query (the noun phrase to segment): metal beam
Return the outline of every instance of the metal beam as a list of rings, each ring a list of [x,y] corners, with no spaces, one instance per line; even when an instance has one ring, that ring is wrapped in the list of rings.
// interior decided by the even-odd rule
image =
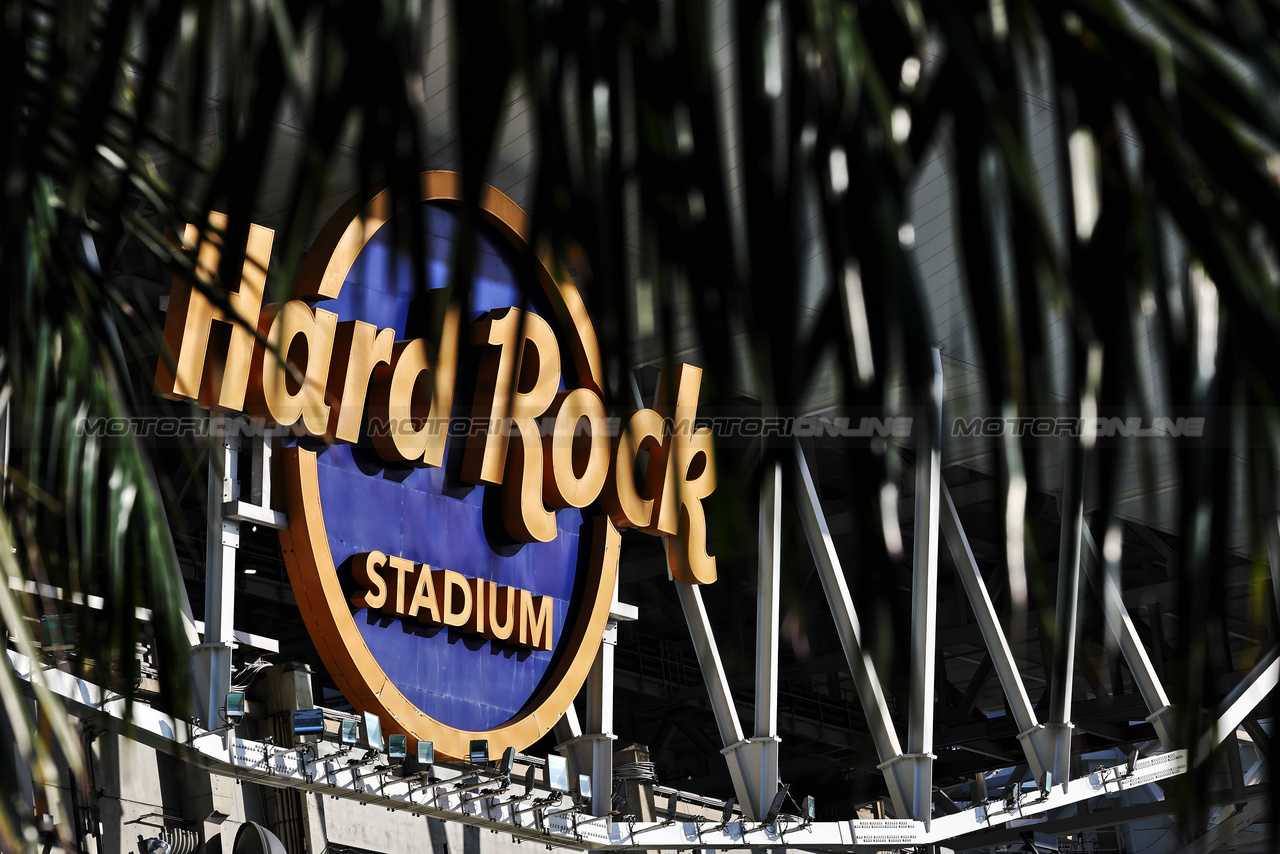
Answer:
[[[239,546],[239,522],[224,517],[224,506],[238,499],[237,469],[240,437],[236,423],[224,415],[210,414],[210,440],[213,445],[209,458],[206,515],[205,589],[204,640],[193,652],[192,665],[198,701],[197,709],[208,730],[221,727],[226,695],[230,691],[232,663],[231,656],[234,641],[234,624],[236,554]]]
[[[1056,607],[1049,685],[1049,704],[1046,724],[1033,733],[1027,733],[1024,741],[1035,755],[1031,762],[1041,788],[1068,779],[1072,731],[1071,715],[1081,574],[1081,534],[1083,527],[1085,448],[1080,444],[1073,444],[1069,451],[1065,467],[1062,499]]]
[[[1280,647],[1275,647],[1262,658],[1220,705],[1218,721],[1202,738],[1197,753],[1197,766],[1207,759],[1213,749],[1238,728],[1244,720],[1280,682]]]
[[[942,503],[941,522],[957,571],[976,617],[988,652],[988,660],[994,665],[1018,732],[1017,736],[1036,782],[1043,785],[1047,773],[1052,774],[1052,780],[1060,782],[1066,779],[1070,748],[1071,724],[1063,722],[1041,724],[1038,720],[987,588],[967,539],[956,508],[944,482],[942,486]]]
[[[723,743],[728,746],[744,740],[743,732],[732,698],[723,666],[698,585],[674,584],[684,613]]]
[[[609,615],[600,647],[584,686],[586,730],[584,734],[572,704],[564,718],[564,726],[557,725],[556,733],[560,742],[557,747],[569,756],[575,774],[587,774],[592,779],[592,815],[606,815],[612,808],[613,787],[612,763],[614,735],[615,657],[619,621],[635,620],[638,614],[636,607],[619,601],[616,578]]]
[[[720,751],[725,757],[736,795],[745,812],[757,819],[764,814],[760,804],[762,791],[767,787],[768,772],[763,766],[763,749],[755,746],[760,742],[756,739],[745,740],[736,708],[733,703],[728,682],[701,595],[699,586],[676,582],[675,587],[687,623],[724,748]],[[776,762],[773,766],[772,785],[777,785]]]
[[[902,815],[915,814],[919,799],[915,761],[903,755],[884,692],[873,662],[863,647],[860,625],[847,583],[802,447],[797,441],[795,447],[797,468],[800,476],[801,492],[797,505],[802,523],[853,679],[860,704],[864,712],[896,810]]]
[[[553,732],[558,742],[558,747],[574,739],[581,737],[582,730],[575,706],[571,703],[567,708],[565,712],[553,726]]]
[[[617,621],[609,619],[601,645],[587,679],[587,694],[586,713],[588,734],[583,737],[590,739],[591,749],[590,773],[592,781],[592,815],[606,815],[612,808],[612,761],[614,734],[614,654],[617,642]]]
[[[1061,520],[1055,624],[1048,718],[1051,723],[1070,723],[1080,583],[1081,542],[1083,523],[1085,455],[1082,447],[1072,445],[1065,467],[1061,509]]]
[[[882,764],[897,810],[928,826],[932,818],[933,787],[932,783],[936,666],[937,630],[937,567],[939,492],[941,481],[941,417],[943,382],[940,351],[935,348],[931,350],[933,372],[926,403],[927,415],[918,436],[916,452],[916,483],[913,550],[907,753]]]
[[[778,647],[781,557],[782,464],[777,460],[763,472],[760,493],[759,522],[759,565],[757,603],[757,635],[755,673],[755,737],[727,746],[724,752],[745,814],[758,820],[766,815],[780,785],[780,760],[777,707],[778,691]],[[745,799],[739,786],[745,787]]]
[[[941,431],[943,380],[940,351],[935,347],[931,350],[933,369],[927,417],[918,437],[916,461],[916,482],[912,585],[912,615],[908,741],[907,749],[910,754],[926,755],[932,752],[936,666],[937,572],[939,497],[941,482]]]
[[[1254,720],[1245,720],[1242,724],[1260,755],[1264,759],[1268,762],[1272,762],[1272,740],[1258,722]]]
[[[1149,713],[1147,720],[1153,724],[1163,747],[1167,750],[1175,747],[1171,717],[1172,713],[1169,698],[1140,638],[1125,605],[1117,574],[1099,572],[1101,556],[1094,538],[1086,525],[1082,531],[1087,547],[1085,555],[1085,574],[1101,600],[1108,628],[1113,632],[1138,690],[1147,706]]]
[[[1052,819],[1034,825],[1034,829],[1053,835],[1063,835],[1103,827],[1108,827],[1172,815],[1176,812],[1178,801],[1165,799]],[[957,851],[984,850],[1019,841],[1021,833],[1029,828],[1023,825],[997,827],[954,838],[949,844]],[[1197,806],[1204,807],[1234,803],[1234,794],[1229,791],[1216,791],[1199,800]],[[1259,791],[1251,793],[1251,798],[1265,804],[1270,792],[1263,786]]]
[[[755,736],[760,737],[777,736],[778,645],[780,593],[782,491],[782,463],[777,461],[765,471],[761,488],[759,518],[759,578],[757,598],[757,630],[755,684]]]
[[[1239,834],[1262,818],[1268,807],[1267,799],[1258,798],[1237,806],[1236,811],[1179,851],[1178,854],[1208,854],[1226,844]]]
[[[259,427],[253,421],[243,425],[251,456],[249,497],[247,501],[237,500],[225,502],[223,509],[224,518],[279,529],[288,527],[288,515],[272,508],[272,472],[273,440],[270,431]]]
[[[454,786],[462,778],[440,765],[448,779],[437,786],[424,786],[418,778],[394,776],[387,768],[349,764],[342,753],[314,756],[249,739],[218,737],[148,706],[113,697],[99,687],[58,669],[44,670],[11,650],[7,661],[20,681],[40,680],[78,716],[91,718],[98,725],[214,773],[272,787],[321,793],[396,810],[479,826],[564,848],[625,850],[750,848],[755,849],[794,848],[844,852],[862,845],[873,851],[903,845],[933,845],[1001,823],[1032,818],[1097,796],[1135,789],[1185,772],[1188,764],[1185,750],[1139,760],[1131,771],[1126,764],[1101,769],[1047,793],[1028,794],[1013,801],[996,801],[932,820],[932,828],[913,820],[860,820],[811,823],[797,816],[784,816],[772,824],[744,821],[709,827],[705,819],[668,822],[611,822],[607,817],[589,818],[543,809],[540,816],[519,799],[482,796]]]
[[[1019,731],[1024,732],[1039,724],[1013,655],[974,555],[969,544],[947,486],[944,482],[941,486],[941,525],[955,566],[976,618],[991,661],[998,676]]]
[[[223,505],[238,499],[237,471],[240,439],[234,422],[223,416],[210,416],[211,428],[218,424],[224,429],[221,437],[211,429],[212,439],[221,445],[221,454],[210,454],[207,513],[206,569],[205,643],[233,643],[233,634],[236,554],[239,542],[239,524],[223,516]]]
[[[822,512],[822,506],[800,444],[796,442],[796,464],[800,474],[800,496],[796,504],[814,562],[818,564],[818,575],[831,610],[854,684],[881,762],[886,762],[903,753],[875,666],[863,646],[862,631],[836,547]]]
[[[859,699],[868,722],[880,761],[884,762],[901,755],[901,748],[884,693],[873,662],[863,648],[860,623],[856,614],[842,566],[820,505],[820,501],[802,449],[797,442],[796,453],[801,489],[797,506],[805,532],[856,688]]]

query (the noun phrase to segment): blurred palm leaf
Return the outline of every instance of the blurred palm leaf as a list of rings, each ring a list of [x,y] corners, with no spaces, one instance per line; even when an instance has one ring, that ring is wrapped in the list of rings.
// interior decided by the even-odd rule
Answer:
[[[654,294],[657,337],[670,355],[680,318],[690,318],[707,375],[706,404],[728,404],[746,390],[765,414],[802,407],[832,356],[841,407],[890,411],[897,364],[913,404],[927,399],[933,336],[905,222],[910,189],[929,158],[941,152],[954,169],[963,275],[991,411],[1012,417],[1052,403],[1047,324],[1056,311],[1069,320],[1072,410],[1145,403],[1134,348],[1140,316],[1153,315],[1167,398],[1176,407],[1255,403],[1257,496],[1274,496],[1278,323],[1280,6],[1270,0],[1221,2],[915,2],[597,2],[453,4],[450,40],[428,47],[427,28],[441,13],[430,3],[165,2],[5,3],[0,163],[5,179],[0,265],[10,304],[1,371],[12,444],[7,470],[0,610],[18,652],[33,650],[27,619],[67,605],[9,591],[31,581],[102,595],[105,608],[76,614],[102,651],[94,678],[133,656],[137,605],[153,608],[158,651],[171,676],[182,672],[187,642],[176,603],[183,596],[161,494],[146,454],[132,438],[85,438],[75,427],[84,418],[127,415],[136,407],[117,330],[148,318],[117,274],[137,246],[177,273],[190,266],[162,235],[215,209],[230,214],[221,278],[233,281],[250,221],[263,207],[262,187],[288,116],[296,151],[278,219],[276,289],[285,293],[337,170],[350,166],[360,195],[388,185],[403,199],[416,199],[417,171],[435,164],[424,140],[453,133],[462,152],[465,226],[488,169],[505,102],[518,85],[537,115],[534,226],[575,265],[599,322],[610,400],[629,402],[637,290]],[[1212,580],[1224,554],[1230,424],[1212,421],[1208,437],[1179,446],[1183,670],[1175,686],[1184,709],[1208,706],[1211,638],[1224,603]],[[997,446],[1009,581],[1017,608],[1044,578],[1040,545],[1030,540],[1026,496],[1040,491],[1033,447],[1008,437]],[[888,566],[897,552],[880,497],[895,475],[883,447],[850,453],[849,492],[859,523],[854,568]],[[1023,111],[1031,81],[1041,81],[1052,109],[1061,197],[1044,199]],[[442,130],[426,123],[424,62],[448,50],[456,121]],[[1113,524],[1120,465],[1116,450],[1083,448],[1104,527]],[[814,321],[799,311],[812,209],[825,281]],[[2,707],[20,730],[34,726],[7,669],[0,668]],[[16,847],[23,825],[8,799],[0,813],[0,841]],[[752,515],[738,491],[718,493],[726,525]],[[71,757],[77,743],[49,702],[38,705]],[[412,205],[399,239],[421,252],[420,210]],[[1201,266],[1195,277],[1166,263],[1171,241]],[[463,299],[470,253],[464,228],[453,299]],[[37,739],[19,745],[47,763],[50,747]],[[753,460],[723,479],[751,483]],[[181,709],[186,687],[174,680],[169,701]],[[1188,715],[1187,735],[1204,725]]]

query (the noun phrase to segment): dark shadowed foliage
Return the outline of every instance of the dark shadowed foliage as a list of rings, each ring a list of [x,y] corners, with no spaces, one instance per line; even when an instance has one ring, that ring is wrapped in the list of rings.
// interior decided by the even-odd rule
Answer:
[[[704,401],[729,406],[731,377],[749,370],[763,414],[800,407],[823,358],[835,353],[841,406],[885,411],[895,364],[914,403],[929,396],[932,334],[903,229],[907,194],[930,152],[942,151],[954,168],[963,275],[992,411],[1011,416],[1048,405],[1070,412],[1145,402],[1135,357],[1135,318],[1154,311],[1168,399],[1175,407],[1238,407],[1176,453],[1181,525],[1179,670],[1171,685],[1180,709],[1209,708],[1223,603],[1214,579],[1224,560],[1231,431],[1245,429],[1256,514],[1273,510],[1280,329],[1277,284],[1280,206],[1280,4],[1271,1],[1043,0],[733,3],[729,34],[713,33],[705,2],[455,2],[448,51],[468,227],[511,90],[518,82],[535,107],[538,166],[531,212],[539,238],[553,243],[584,283],[604,348],[608,402],[630,406],[631,292],[639,278],[652,288],[668,346],[676,312],[691,315],[707,377]],[[78,629],[99,653],[76,664],[102,683],[133,690],[121,671],[142,631],[152,631],[168,679],[166,703],[180,710],[187,695],[181,583],[166,508],[167,482],[132,437],[85,437],[75,427],[83,418],[127,414],[144,401],[125,377],[126,348],[157,334],[127,276],[139,256],[178,273],[191,265],[164,235],[215,210],[229,213],[226,246],[243,247],[286,108],[299,141],[278,226],[272,287],[286,293],[340,163],[351,164],[365,197],[385,186],[410,199],[429,160],[422,94],[425,27],[436,6],[425,2],[50,0],[4,3],[0,75],[1,269],[9,309],[0,354],[0,394],[9,436],[0,531],[0,612],[16,652],[34,656],[34,619],[72,605],[20,591],[31,581],[102,596],[104,608],[76,607]],[[1047,586],[1042,545],[1028,540],[1025,496],[1042,488],[1018,438],[997,439],[1008,576],[1016,620],[1029,590]],[[38,775],[59,752],[74,761],[81,741],[49,697],[30,707],[8,667],[0,668],[0,704]],[[853,567],[889,564],[879,492],[891,469],[883,446],[852,453],[847,476],[857,532]],[[1053,107],[1063,197],[1042,199],[1023,114],[1032,80]],[[1081,445],[1073,451],[1097,496],[1092,522],[1104,539],[1117,530],[1118,451]],[[802,323],[798,296],[809,208],[816,209],[828,285],[816,324]],[[1052,306],[1070,321],[1073,400],[1049,399],[1047,315]],[[0,842],[20,849],[28,821],[7,796],[0,811]],[[721,518],[752,518],[751,490],[720,490]],[[452,298],[464,301],[470,255],[464,227]],[[751,485],[759,453],[721,480]],[[236,279],[244,257],[225,252],[221,278]],[[1181,722],[1187,744],[1208,722],[1193,713]],[[420,251],[414,221],[399,238]],[[1172,244],[1189,263],[1168,264]],[[137,607],[156,615],[144,628]]]

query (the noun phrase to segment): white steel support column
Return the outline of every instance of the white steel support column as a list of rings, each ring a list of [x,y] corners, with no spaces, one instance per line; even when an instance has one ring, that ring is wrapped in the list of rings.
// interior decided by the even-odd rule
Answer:
[[[761,488],[759,522],[759,560],[755,689],[756,696],[755,717],[755,734],[759,737],[777,736],[777,705],[779,606],[781,558],[782,462],[776,462],[765,472]]]
[[[801,446],[797,443],[795,447],[801,490],[797,506],[853,679],[879,758],[897,810],[905,815],[914,805],[914,774],[905,772],[900,744],[881,684],[872,661],[863,648],[860,624],[854,608],[846,579]]]
[[[587,774],[592,779],[592,814],[604,817],[612,808],[612,762],[614,735],[614,659],[617,641],[618,622],[633,621],[638,617],[636,606],[619,603],[616,580],[612,603],[601,645],[584,686],[586,732],[580,724],[572,703],[554,729],[558,742],[557,749],[568,756],[573,774]]]
[[[567,758],[572,782],[581,774],[591,775],[593,762],[592,737],[584,734],[575,705],[570,703],[565,712],[555,724],[553,730],[557,743],[556,748],[559,753]],[[592,791],[593,795],[593,810],[595,797],[595,778],[593,777]],[[589,692],[592,686],[588,684],[583,687],[583,692]]]
[[[909,754],[931,754],[933,739],[934,698],[936,650],[937,571],[939,496],[941,480],[941,431],[943,380],[940,351],[934,347],[932,351],[933,375],[929,406],[923,429],[918,435],[916,461],[915,527],[914,534],[909,728],[907,749]]]
[[[267,429],[256,435],[246,435],[251,455],[249,499],[243,501],[240,496],[224,502],[223,511],[224,519],[254,524],[276,529],[288,528],[287,514],[273,509],[272,495],[273,491],[272,476],[273,438]],[[247,426],[252,430],[261,429],[252,423]]]
[[[1075,654],[1075,634],[1078,612],[1084,493],[1084,456],[1082,448],[1074,447],[1069,454],[1064,474],[1061,513],[1053,668],[1050,686],[1050,720],[1055,723],[1070,722]]]
[[[272,460],[273,450],[271,440],[264,429],[261,435],[253,437],[251,448],[250,500],[255,505],[266,508],[272,508]]]
[[[943,378],[940,350],[933,348],[931,352],[933,373],[926,417],[917,421],[924,425],[918,436],[916,454],[915,526],[913,552],[912,617],[910,663],[910,692],[906,759],[912,770],[914,794],[910,817],[929,824],[932,810],[933,728],[935,697],[938,522],[941,475],[941,433]]]
[[[1054,731],[1056,747],[1052,770],[1052,781],[1060,783],[1068,779],[1072,725],[1071,716],[1078,607],[1081,579],[1081,548],[1083,520],[1085,452],[1082,446],[1076,445],[1070,449],[1065,467],[1061,511],[1061,524],[1052,668],[1050,673],[1048,727]]]
[[[1082,531],[1087,547],[1085,554],[1085,575],[1102,601],[1107,624],[1114,631],[1123,657],[1150,713],[1146,720],[1153,724],[1162,746],[1167,750],[1175,749],[1171,704],[1169,698],[1126,609],[1117,578],[1113,574],[1099,572],[1101,565],[1101,555],[1090,531],[1085,526]]]
[[[779,594],[781,560],[782,463],[776,462],[765,470],[761,483],[759,517],[759,559],[755,688],[755,737],[730,746],[725,752],[730,764],[737,764],[748,798],[742,801],[745,814],[759,820],[765,815],[780,785],[779,766],[779,739],[777,733],[777,709]]]
[[[207,526],[205,580],[204,640],[194,652],[193,658],[200,711],[207,729],[216,729],[224,724],[222,713],[231,682],[236,554],[239,544],[239,522],[224,516],[224,505],[238,500],[236,479],[239,447],[238,426],[223,415],[210,415],[210,433],[212,445],[208,467]]]
[[[609,619],[602,642],[588,677],[587,714],[587,726],[591,734],[585,737],[592,738],[591,767],[592,789],[592,813],[598,816],[606,815],[612,808],[612,759],[614,735],[614,657],[617,641],[617,620]]]
[[[592,815],[603,816],[612,809],[612,746],[617,736],[613,733],[614,653],[617,641],[617,620],[610,618],[607,623],[602,643],[588,676],[585,687],[586,701],[586,733],[582,732],[572,706],[562,720],[564,728],[557,724],[557,735],[567,735],[557,747],[569,757],[574,773],[591,777]]]

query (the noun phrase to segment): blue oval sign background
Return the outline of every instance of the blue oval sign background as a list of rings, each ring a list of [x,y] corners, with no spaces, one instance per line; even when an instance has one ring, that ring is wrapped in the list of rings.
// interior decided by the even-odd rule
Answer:
[[[408,700],[433,719],[455,728],[476,731],[494,729],[514,717],[534,695],[554,660],[565,627],[579,599],[581,510],[557,511],[558,536],[549,543],[511,544],[501,526],[493,489],[462,482],[456,475],[462,439],[451,436],[442,468],[417,468],[386,463],[368,444],[328,446],[305,438],[299,443],[317,451],[319,486],[329,546],[345,590],[352,592],[351,556],[373,550],[548,596],[554,600],[553,651],[523,649],[363,608],[353,614],[357,628],[377,662]],[[337,298],[319,304],[343,319],[356,319],[397,330],[397,339],[425,336],[426,330],[407,330],[415,288],[409,264],[399,261],[389,242],[391,228],[382,228],[362,249]],[[476,229],[477,250],[468,322],[489,309],[521,305],[555,319],[536,298],[531,306],[524,295],[540,291],[534,282],[522,290],[519,279],[522,263],[516,251],[486,223]],[[451,205],[424,202],[428,288],[446,287],[457,219]],[[459,375],[453,416],[467,416],[474,387],[474,376]],[[572,371],[572,360],[563,358],[564,369]]]

